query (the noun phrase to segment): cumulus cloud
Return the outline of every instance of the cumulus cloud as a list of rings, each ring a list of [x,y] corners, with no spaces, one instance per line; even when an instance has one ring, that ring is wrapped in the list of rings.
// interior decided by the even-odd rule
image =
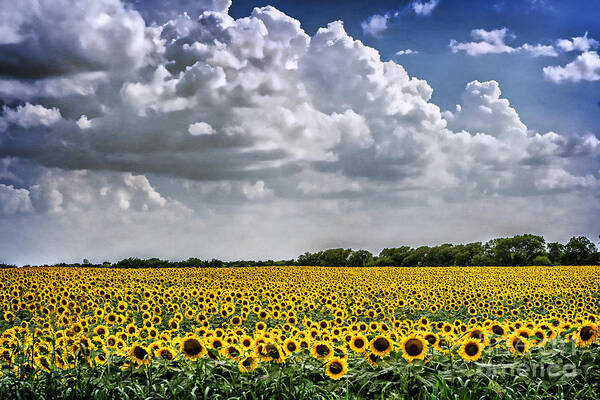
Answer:
[[[28,190],[20,188],[15,188],[11,185],[0,184],[0,215],[4,216],[22,213],[26,213],[32,211],[32,205]]]
[[[591,49],[598,47],[599,42],[597,40],[588,37],[588,31],[582,36],[578,37],[574,37],[570,39],[560,39],[556,41],[556,47],[563,51],[568,52],[575,51],[586,52]]]
[[[160,30],[146,26],[143,19],[136,11],[124,6],[120,0],[87,0],[83,1],[63,0],[23,0],[17,5],[7,0],[3,0],[0,5],[6,18],[12,21],[3,27],[6,39],[0,45],[0,75],[25,79],[55,77],[72,73],[113,70],[129,70],[143,66],[160,45],[156,36]]]
[[[484,29],[476,29],[471,31],[472,42],[458,42],[452,39],[449,45],[453,53],[463,51],[470,56],[478,56],[488,54],[514,53],[523,52],[535,57],[543,56],[548,57],[555,57],[559,55],[556,49],[551,45],[536,44],[534,45],[526,43],[517,47],[513,47],[506,43],[507,38],[511,40],[517,37],[505,27],[504,28],[487,31]]]
[[[10,123],[15,124],[23,128],[29,128],[36,127],[41,125],[46,126],[52,125],[61,119],[60,111],[55,107],[48,109],[41,105],[34,105],[27,103],[23,106],[17,106],[16,109],[4,108],[5,120]]]
[[[406,50],[401,50],[395,53],[397,55],[403,55],[418,54],[418,51],[409,49],[404,49]]]
[[[452,39],[449,45],[453,53],[457,53],[459,51],[463,51],[470,56],[476,56],[488,54],[511,53],[517,50],[505,43],[506,38],[514,38],[514,35],[510,34],[507,28],[503,28],[487,31],[484,29],[475,29],[471,31],[472,42],[458,42]]]
[[[586,51],[578,56],[575,60],[563,66],[548,66],[543,68],[543,71],[545,78],[555,83],[571,82],[576,83],[582,81],[595,81],[600,80],[600,57],[596,51]]]
[[[390,18],[389,14],[382,15],[376,14],[369,17],[367,21],[361,22],[361,27],[365,35],[377,36],[383,32],[388,29],[388,21]]]
[[[535,57],[545,56],[548,57],[554,57],[558,56],[558,52],[554,48],[553,46],[549,45],[541,45],[543,44],[531,45],[526,43],[519,47],[519,49],[526,52]]]
[[[430,15],[433,11],[438,5],[439,4],[439,0],[431,0],[424,2],[420,2],[416,1],[412,3],[412,7],[414,11],[417,15],[421,15],[426,16]]]
[[[191,135],[195,136],[202,135],[209,135],[215,133],[214,129],[208,124],[204,122],[196,122],[198,123],[194,123],[189,126],[188,131]]]

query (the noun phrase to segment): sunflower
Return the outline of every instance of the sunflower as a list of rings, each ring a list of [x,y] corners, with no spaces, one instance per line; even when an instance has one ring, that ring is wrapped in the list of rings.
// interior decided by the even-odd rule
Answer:
[[[257,344],[257,353],[261,360],[266,361],[273,361],[277,363],[283,363],[285,360],[283,349],[282,351],[279,346],[274,340],[270,339],[266,339],[264,343]]]
[[[242,354],[241,350],[235,345],[231,344],[226,346],[220,351],[221,354],[230,359],[238,361]]]
[[[404,338],[401,342],[401,348],[403,352],[403,356],[408,362],[412,362],[415,359],[424,359],[427,351],[427,341],[417,336],[412,335]]]
[[[365,358],[371,366],[375,368],[379,366],[379,364],[378,364],[381,360],[381,358],[375,354],[371,353],[363,353],[365,356]]]
[[[325,366],[325,372],[328,377],[334,380],[340,380],[343,376],[347,374],[348,370],[348,364],[346,358],[333,357],[328,360]]]
[[[238,367],[240,371],[240,372],[244,373],[251,372],[258,366],[258,360],[255,356],[251,355],[250,355],[238,362]]]
[[[125,329],[128,335],[133,336],[135,336],[138,331],[138,328],[134,325],[136,324],[130,323]]]
[[[585,347],[593,343],[597,335],[597,328],[595,324],[590,323],[586,323],[580,327],[575,335],[576,339],[576,345]]]
[[[507,342],[510,351],[514,354],[520,356],[524,356],[529,350],[531,346],[530,342],[528,340],[517,334],[512,334],[509,338]]]
[[[146,347],[136,343],[130,347],[128,353],[131,359],[139,366],[145,363],[150,363],[150,354]]]
[[[463,342],[463,344],[459,347],[458,352],[461,357],[466,361],[469,362],[478,360],[481,357],[484,346],[479,339],[471,338]]]
[[[332,357],[333,353],[333,349],[330,344],[325,342],[319,341],[315,342],[311,348],[311,357],[324,361]]]
[[[95,334],[101,337],[104,337],[108,332],[108,327],[107,327],[104,325],[98,325],[93,330]]]
[[[545,330],[541,328],[537,328],[532,331],[532,335],[531,337],[535,342],[537,346],[542,347],[546,344],[547,340],[548,340],[547,335]]]
[[[252,348],[254,341],[250,336],[245,335],[241,337],[241,338],[239,341],[240,344],[243,349],[247,350]]]
[[[439,349],[439,337],[437,334],[430,332],[426,332],[423,336],[423,338],[427,341],[429,346],[431,346],[437,349]]]
[[[102,365],[106,364],[108,357],[108,352],[104,349],[103,349],[95,356],[94,360],[97,364]]]
[[[219,351],[224,347],[224,343],[222,339],[218,337],[214,336],[210,338],[208,342],[208,347],[209,349],[213,349]]]
[[[298,343],[295,339],[291,338],[289,338],[284,341],[283,347],[286,354],[290,355],[300,349],[300,347]]]
[[[370,344],[370,348],[372,353],[382,357],[390,353],[393,349],[393,342],[388,338],[382,335],[378,335],[371,340]]]
[[[350,343],[350,348],[354,351],[358,353],[362,353],[366,350],[369,343],[368,342],[367,338],[361,334],[359,334],[351,336]]]
[[[107,346],[110,348],[116,348],[118,339],[115,335],[111,335],[107,337],[106,342]]]
[[[506,330],[504,326],[502,324],[498,323],[494,323],[489,326],[489,331],[495,335],[502,336],[504,336],[506,332]]]
[[[181,341],[180,346],[180,351],[188,358],[193,360],[198,359],[204,357],[207,353],[207,349],[201,341],[199,337],[193,335],[185,338]]]
[[[166,347],[161,347],[157,349],[156,353],[156,357],[164,360],[168,361],[172,360],[175,357],[174,353],[170,348]]]
[[[111,312],[105,316],[106,323],[110,325],[111,325],[115,324],[118,320],[118,316],[114,313]]]
[[[478,328],[471,329],[471,331],[467,334],[467,338],[470,339],[474,339],[478,340],[482,343],[487,344],[487,337],[483,328],[476,327]]]

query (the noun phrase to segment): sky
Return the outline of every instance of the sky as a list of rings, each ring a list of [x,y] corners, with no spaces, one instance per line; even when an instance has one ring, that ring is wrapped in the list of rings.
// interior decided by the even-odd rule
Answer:
[[[376,253],[385,247],[462,243],[525,233],[543,234],[548,241],[564,241],[583,234],[597,241],[600,223],[600,35],[600,2],[537,0],[501,1],[397,1],[85,0],[0,0],[0,263],[31,264],[113,261],[127,257],[250,259],[289,259],[305,252],[334,247],[364,248]]]

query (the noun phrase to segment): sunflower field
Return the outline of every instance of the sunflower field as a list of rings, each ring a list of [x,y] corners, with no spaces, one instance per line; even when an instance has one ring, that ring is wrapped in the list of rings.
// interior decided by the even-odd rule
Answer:
[[[457,399],[478,398],[516,399],[531,398],[600,398],[600,363],[599,328],[600,266],[560,266],[556,267],[511,267],[353,268],[297,267],[132,269],[39,267],[0,269],[0,293],[3,309],[0,324],[0,398],[105,399],[177,399],[181,398],[224,399],[449,398]]]

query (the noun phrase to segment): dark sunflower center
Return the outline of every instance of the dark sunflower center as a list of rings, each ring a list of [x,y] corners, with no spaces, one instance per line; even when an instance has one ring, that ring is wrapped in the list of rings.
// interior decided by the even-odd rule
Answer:
[[[520,353],[524,353],[525,349],[525,343],[522,341],[518,339],[514,341],[513,346],[516,351]]]
[[[373,346],[376,350],[381,352],[384,351],[388,350],[390,346],[390,342],[385,338],[378,338],[373,342]]]
[[[290,342],[289,344],[288,342],[287,349],[292,352],[296,350],[297,348],[296,344],[292,342]]]
[[[190,356],[194,356],[199,354],[202,352],[203,348],[200,342],[196,339],[188,339],[184,341],[183,348],[184,353]]]
[[[276,346],[272,344],[268,344],[266,347],[267,352],[268,356],[274,359],[278,359],[280,356],[279,350]]]
[[[503,335],[504,333],[504,329],[501,327],[497,325],[496,325],[492,327],[492,332],[497,335]]]
[[[436,340],[436,337],[433,335],[426,335],[425,338],[431,345],[435,344]]]
[[[535,333],[535,335],[539,340],[543,340],[544,338],[544,334],[541,332],[539,331]]]
[[[247,357],[242,363],[242,365],[246,368],[250,367],[253,363],[254,359],[251,357]]]
[[[169,360],[170,360],[173,358],[173,354],[170,351],[166,350],[162,350],[159,355],[162,359]]]
[[[343,371],[343,367],[340,362],[335,361],[331,363],[329,367],[329,371],[333,374],[338,374],[342,372]]]
[[[228,348],[228,352],[232,357],[236,357],[240,355],[239,351],[233,346],[231,346]]]
[[[360,348],[364,347],[365,343],[363,339],[361,338],[357,338],[354,342],[355,347]]]
[[[422,345],[419,340],[414,339],[410,339],[406,344],[405,347],[406,353],[410,356],[414,357],[419,355],[421,354],[423,349]]]
[[[147,355],[148,354],[146,350],[143,348],[139,346],[135,346],[133,350],[133,353],[136,358],[140,360],[143,360]]]
[[[244,347],[249,347],[250,345],[250,340],[246,339],[242,342],[242,343]]]
[[[583,341],[587,341],[593,337],[594,332],[592,328],[588,326],[585,326],[581,331],[580,336]]]
[[[477,344],[473,343],[470,343],[465,346],[465,352],[468,356],[472,356],[471,357],[475,355],[479,352],[479,348]]]
[[[322,357],[327,355],[331,352],[330,351],[329,347],[323,344],[319,344],[318,346],[317,344],[316,350],[317,354]]]

